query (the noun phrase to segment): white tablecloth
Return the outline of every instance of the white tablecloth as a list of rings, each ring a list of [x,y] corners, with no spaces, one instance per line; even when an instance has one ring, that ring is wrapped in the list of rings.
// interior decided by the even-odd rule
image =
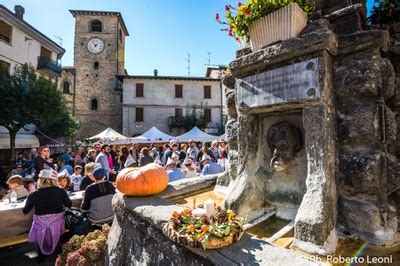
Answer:
[[[4,202],[0,202],[0,238],[12,237],[29,231],[31,226],[34,212],[34,209],[28,214],[24,215],[22,212],[22,209],[25,205],[25,201],[20,202],[15,205],[8,204],[4,204]],[[80,207],[82,199],[83,190],[78,192],[73,192],[70,194],[70,198],[74,207]]]

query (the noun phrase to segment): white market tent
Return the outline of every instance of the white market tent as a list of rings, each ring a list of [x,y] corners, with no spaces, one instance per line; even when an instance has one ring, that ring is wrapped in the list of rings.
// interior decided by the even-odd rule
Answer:
[[[39,140],[34,134],[35,129],[31,130],[30,128],[26,129],[22,128],[16,135],[15,146],[16,149],[31,148],[36,148],[40,146]],[[1,126],[0,129],[0,149],[10,149],[10,138],[8,130],[5,127]]]
[[[100,133],[91,137],[87,138],[89,140],[98,140],[106,142],[109,141],[127,139],[127,137],[126,137],[112,129],[112,128],[109,127]]]
[[[153,143],[168,142],[171,140],[173,140],[177,138],[173,136],[171,136],[161,131],[155,127],[153,127],[141,135],[134,138],[132,139],[136,139],[139,141],[144,138],[148,139],[147,140],[147,143]]]
[[[220,136],[216,136],[208,134],[204,132],[197,127],[193,127],[191,130],[183,134],[176,137],[177,141],[180,142],[187,142],[192,139],[195,141],[201,141],[199,142],[208,141],[218,140]]]
[[[136,136],[138,137],[134,137],[123,139],[121,139],[112,141],[111,140],[109,144],[116,145],[122,145],[136,143],[140,143],[138,144],[145,143],[149,143],[148,139],[144,137],[140,136]]]
[[[145,132],[141,135],[134,137],[117,140],[111,141],[110,144],[118,144],[116,145],[126,144],[139,143],[137,144],[152,143],[157,143],[168,142],[171,140],[175,140],[175,137],[167,134],[161,131],[155,127],[152,127],[152,128]]]

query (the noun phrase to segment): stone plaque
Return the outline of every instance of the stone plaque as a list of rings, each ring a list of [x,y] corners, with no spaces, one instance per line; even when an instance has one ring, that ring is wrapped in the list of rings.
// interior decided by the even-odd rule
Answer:
[[[239,108],[252,108],[265,106],[269,106],[282,103],[299,102],[312,99],[316,99],[320,97],[318,67],[318,58],[308,60],[271,70],[237,80],[236,85],[236,102]]]

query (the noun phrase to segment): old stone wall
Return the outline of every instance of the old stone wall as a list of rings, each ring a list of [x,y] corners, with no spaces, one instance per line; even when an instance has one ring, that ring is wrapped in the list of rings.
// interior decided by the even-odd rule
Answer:
[[[228,111],[227,135],[236,157],[231,161],[236,164],[231,170],[226,205],[249,217],[259,215],[262,209],[272,202],[267,191],[285,180],[275,180],[276,184],[269,184],[271,174],[263,161],[257,161],[257,151],[268,148],[266,143],[256,141],[262,132],[266,122],[258,118],[264,114],[266,118],[276,116],[287,119],[287,110],[302,110],[307,170],[306,191],[295,218],[295,240],[293,245],[319,254],[333,252],[337,242],[335,229],[346,230],[373,244],[394,244],[398,239],[398,212],[400,204],[399,151],[400,144],[397,123],[400,119],[397,114],[400,109],[400,26],[391,27],[391,39],[387,30],[366,30],[364,5],[358,4],[329,13],[308,24],[299,37],[272,45],[254,53],[245,48],[237,53],[237,59],[229,63],[233,77],[226,78]],[[243,101],[238,104],[238,88],[243,94],[242,79],[277,68],[306,60],[311,58],[318,58],[321,96],[315,100],[282,101],[272,105],[246,107]],[[350,21],[356,21],[349,27],[345,27]],[[257,167],[262,171],[253,171]],[[287,199],[280,199],[281,204]]]
[[[63,94],[64,98],[66,101],[68,109],[68,110],[72,115],[74,112],[74,103],[75,83],[75,69],[73,68],[63,68],[61,72],[61,76],[57,80],[57,84],[58,88]],[[63,87],[65,82],[68,82],[69,86],[69,92],[64,92]]]
[[[119,25],[117,16],[102,16],[76,15],[74,53],[74,66],[76,70],[76,82],[75,87],[76,91],[76,99],[75,103],[76,107],[75,114],[80,123],[80,128],[78,133],[78,137],[87,137],[98,133],[110,126],[117,131],[121,132],[122,128],[122,109],[121,96],[122,92],[118,87],[118,83],[116,75],[123,73],[122,65],[118,58],[121,54],[120,46],[122,45],[118,39]],[[101,39],[104,44],[104,50],[97,54],[93,54],[88,51],[87,45],[89,40],[95,37]],[[89,32],[90,22],[94,19],[98,19],[102,22],[103,26],[102,32]],[[97,110],[91,110],[91,99],[97,99]],[[99,63],[99,68],[95,70],[94,65],[95,61]]]
[[[390,39],[387,31],[367,31],[344,36],[339,39],[339,52],[334,64],[334,82],[338,114],[338,146],[339,150],[337,182],[340,195],[339,206],[339,222],[347,229],[360,235],[365,239],[377,244],[390,244],[394,241],[397,230],[397,221],[395,207],[388,199],[388,191],[392,189],[388,185],[389,176],[393,175],[396,167],[389,167],[390,164],[398,165],[392,148],[395,143],[397,132],[395,114],[388,106],[388,101],[394,97],[394,83],[395,75],[393,67],[389,59],[384,57],[390,45]]]
[[[104,265],[290,265],[323,265],[284,248],[277,247],[263,240],[244,234],[239,241],[221,249],[213,250],[206,250],[184,246],[173,241],[165,235],[162,228],[169,219],[172,212],[183,208],[169,201],[156,196],[144,197],[127,197],[117,192],[113,199],[113,207],[116,213],[107,243],[107,251]],[[182,182],[191,183],[186,180],[182,180],[166,187],[168,191],[164,191],[162,197],[168,197],[169,191],[171,196],[177,193],[182,194]],[[187,184],[187,188],[191,188],[191,184]]]

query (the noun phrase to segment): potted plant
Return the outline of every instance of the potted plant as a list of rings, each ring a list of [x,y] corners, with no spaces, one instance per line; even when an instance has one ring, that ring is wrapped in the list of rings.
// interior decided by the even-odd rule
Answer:
[[[216,16],[216,21],[228,27],[221,30],[228,31],[228,35],[234,37],[239,42],[250,42],[253,51],[257,51],[266,46],[275,42],[292,38],[297,37],[307,24],[307,13],[313,11],[315,1],[303,0],[250,0],[243,5],[240,1],[237,8],[230,5],[225,6],[227,22],[221,21],[218,12]]]

